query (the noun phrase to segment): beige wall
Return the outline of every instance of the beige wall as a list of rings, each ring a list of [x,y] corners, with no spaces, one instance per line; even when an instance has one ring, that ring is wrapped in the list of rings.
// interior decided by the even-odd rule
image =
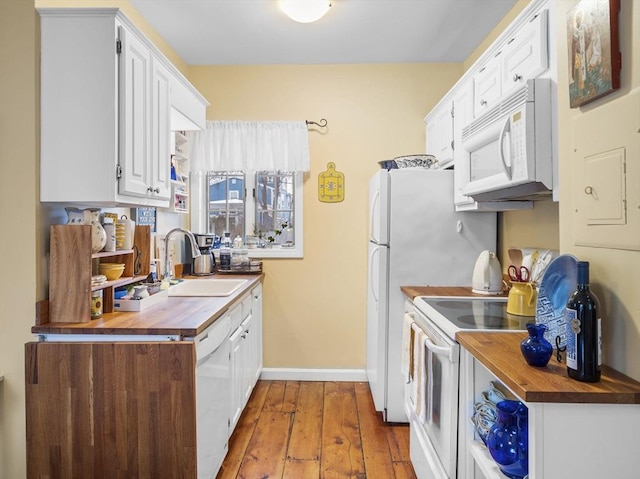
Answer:
[[[462,70],[460,64],[401,64],[386,65],[258,66],[190,67],[189,78],[212,105],[208,110],[208,119],[279,120],[291,119],[328,120],[328,128],[322,132],[310,131],[311,169],[304,183],[304,258],[300,260],[265,260],[264,307],[264,367],[303,368],[364,368],[365,353],[367,207],[368,179],[379,168],[378,161],[401,155],[423,152],[425,138],[423,116],[460,77]],[[325,170],[330,161],[345,175],[345,201],[334,204],[320,203],[317,198],[318,174]]]
[[[37,102],[38,78],[36,72],[36,18],[32,3],[22,0],[1,0],[0,5],[0,161],[1,168],[0,185],[0,375],[5,375],[0,387],[0,478],[25,478],[24,344],[31,339],[30,329],[34,321],[34,306],[36,299],[36,250],[36,197],[38,145],[37,138]]]
[[[34,0],[36,8],[41,7],[76,7],[80,8],[93,7],[119,7],[133,23],[146,35],[149,40],[153,42],[176,67],[185,75],[188,66],[184,61],[169,45],[148,23],[130,3],[128,0]]]
[[[560,153],[560,243],[562,252],[573,254],[582,260],[590,262],[592,288],[599,297],[603,313],[603,346],[604,362],[640,381],[640,251],[628,251],[575,245],[574,228],[576,200],[582,192],[582,187],[573,183],[576,171],[583,168],[579,155],[572,154],[574,146],[579,147],[584,140],[584,133],[573,128],[574,122],[588,117],[603,124],[621,120],[616,111],[616,104],[632,100],[627,97],[630,90],[640,89],[640,1],[621,0],[620,25],[620,43],[623,67],[620,90],[579,109],[570,109],[568,95],[568,63],[566,47],[566,14],[575,4],[570,0],[557,1],[559,12],[559,20],[555,26],[561,47],[558,52],[558,89]],[[629,133],[622,138],[611,136],[610,148],[635,146],[636,153],[640,142],[640,107],[636,96],[635,117],[631,126],[620,124],[619,129],[625,128]],[[636,155],[627,158],[629,172],[635,172],[634,176],[628,176],[626,187],[630,198],[637,198],[640,187],[640,177],[637,173],[640,158]],[[637,216],[640,204],[628,204],[629,212]],[[640,238],[640,230],[634,233]]]

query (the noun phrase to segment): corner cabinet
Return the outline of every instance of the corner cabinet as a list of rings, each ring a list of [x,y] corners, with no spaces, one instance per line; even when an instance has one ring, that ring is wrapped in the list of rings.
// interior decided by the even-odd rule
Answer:
[[[193,97],[199,124],[208,104],[152,43],[147,40],[118,8],[38,8],[41,19],[41,183],[40,200],[44,202],[79,202],[87,204],[169,207],[171,195],[170,170],[170,154],[172,107],[172,91],[184,98],[185,92]]]

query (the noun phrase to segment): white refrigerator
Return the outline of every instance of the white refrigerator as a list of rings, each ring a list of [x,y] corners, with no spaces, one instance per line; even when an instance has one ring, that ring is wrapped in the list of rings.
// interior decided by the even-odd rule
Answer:
[[[367,346],[366,369],[375,407],[387,422],[408,422],[403,405],[404,383],[401,371],[401,344],[403,324],[404,298],[400,286],[470,286],[475,261],[483,249],[495,251],[497,234],[496,212],[455,212],[454,201],[453,170],[441,170],[395,169],[390,171],[380,170],[371,178],[369,188],[369,220],[367,310]]]

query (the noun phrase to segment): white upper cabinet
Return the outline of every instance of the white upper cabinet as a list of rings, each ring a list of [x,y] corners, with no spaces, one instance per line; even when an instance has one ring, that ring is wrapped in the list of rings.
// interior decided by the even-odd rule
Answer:
[[[425,120],[427,124],[426,129],[426,153],[435,156],[441,168],[445,168],[453,163],[453,115],[451,103],[445,103],[435,108]]]
[[[170,191],[170,155],[172,107],[172,91],[180,86],[181,101],[190,105],[185,117],[194,129],[203,126],[207,102],[162,54],[117,8],[44,8],[38,9],[41,19],[41,185],[40,200],[44,202],[63,202],[108,205],[169,207]]]
[[[477,72],[473,75],[474,91],[474,118],[478,117],[495,106],[515,90],[525,85],[527,80],[535,78],[548,69],[548,14],[546,9],[526,17],[524,23],[516,29],[493,50],[490,57],[479,65]]]
[[[535,78],[548,69],[548,36],[547,32],[548,18],[547,10],[543,10],[537,14],[533,15],[507,42],[502,52],[502,95],[507,96],[512,92],[526,84],[527,79]]]
[[[490,201],[478,202],[461,192],[469,182],[471,173],[470,156],[462,147],[461,137],[463,128],[496,106],[517,89],[525,84],[528,79],[547,76],[553,79],[557,76],[553,63],[555,58],[549,48],[550,41],[548,25],[557,13],[554,6],[547,0],[532,0],[520,14],[488,48],[426,116],[426,153],[435,155],[443,168],[454,166],[454,202],[457,211],[499,211],[532,208],[534,202],[523,199],[516,201]],[[557,146],[551,145],[554,152]]]
[[[498,103],[502,95],[501,79],[502,57],[502,53],[500,50],[482,66],[473,78],[473,95],[474,101],[473,112],[475,117],[479,117]]]

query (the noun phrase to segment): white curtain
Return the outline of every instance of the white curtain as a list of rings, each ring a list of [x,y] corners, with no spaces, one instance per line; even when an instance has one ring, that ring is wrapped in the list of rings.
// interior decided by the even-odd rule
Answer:
[[[310,164],[307,126],[305,121],[207,121],[206,130],[193,132],[190,153],[190,171],[194,173],[210,171],[243,171],[247,172],[262,171],[283,171],[306,172],[310,170]]]

